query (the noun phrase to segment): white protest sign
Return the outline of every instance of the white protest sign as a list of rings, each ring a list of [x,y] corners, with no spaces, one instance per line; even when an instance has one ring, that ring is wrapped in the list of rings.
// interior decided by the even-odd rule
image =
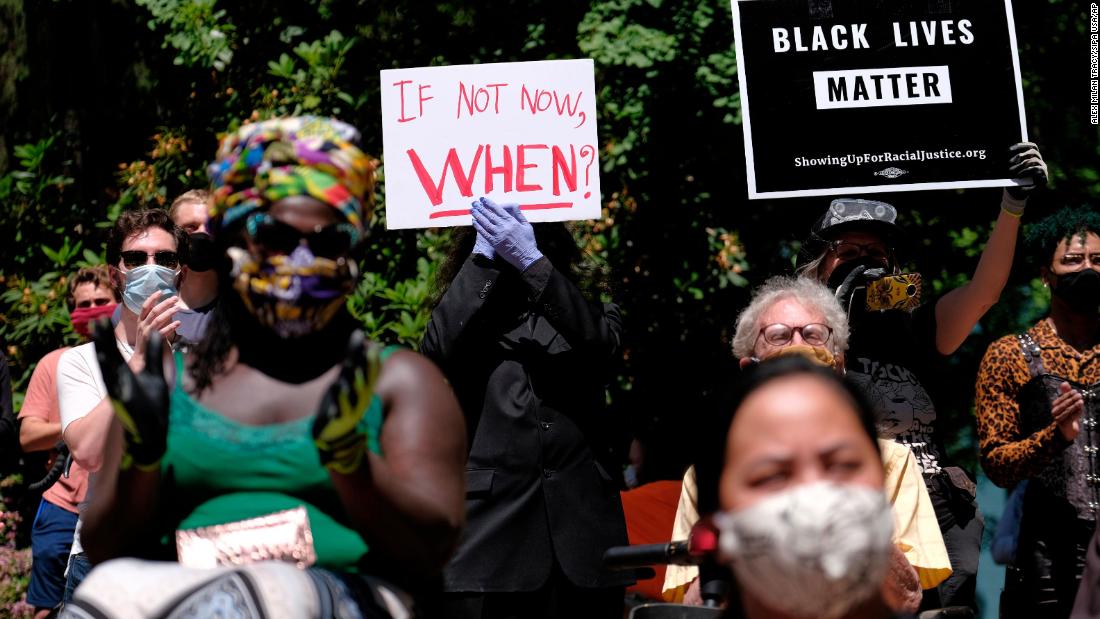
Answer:
[[[601,210],[593,60],[583,59],[381,70],[381,91],[387,228],[392,229],[471,225],[470,202],[485,195],[498,203],[518,203],[531,222],[598,218]]]

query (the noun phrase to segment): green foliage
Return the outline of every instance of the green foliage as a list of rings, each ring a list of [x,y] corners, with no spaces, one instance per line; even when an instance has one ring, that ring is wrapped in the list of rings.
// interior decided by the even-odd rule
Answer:
[[[73,182],[72,178],[56,170],[54,158],[57,150],[56,144],[57,136],[53,135],[34,142],[16,146],[13,150],[17,161],[17,167],[0,178],[0,203],[6,207],[0,210],[0,226],[7,242],[0,244],[0,264],[34,267],[36,263],[34,254],[35,242],[41,239],[40,234],[45,223],[48,230],[56,235],[66,231],[64,226],[48,225],[56,222],[57,215],[63,212],[63,191]],[[68,165],[67,160],[60,165]]]
[[[6,609],[6,617],[13,619],[31,619],[34,615],[34,608],[25,602],[25,595],[29,580],[32,557],[30,548],[19,548],[16,541],[19,528],[25,526],[20,513],[4,498],[11,495],[11,490],[21,484],[21,478],[18,474],[0,480],[0,608]]]
[[[58,141],[55,135],[13,148],[19,166],[0,177],[0,203],[8,207],[0,210],[0,227],[10,242],[0,243],[0,340],[5,343],[5,354],[13,365],[14,404],[17,411],[22,401],[22,392],[37,360],[64,342],[70,343],[76,340],[71,328],[65,301],[68,292],[66,276],[70,269],[100,261],[98,256],[86,250],[80,237],[92,232],[81,219],[82,209],[67,206],[66,190],[75,180],[61,170],[70,163],[57,157]]]
[[[340,101],[353,109],[363,104],[362,100],[357,101],[351,94],[339,89],[337,81],[348,54],[357,41],[356,37],[346,38],[337,30],[332,30],[324,39],[300,43],[293,49],[296,59],[283,52],[278,60],[268,62],[269,73],[277,79],[282,96],[276,91],[271,94],[272,111],[277,115],[315,113],[327,102],[326,108],[336,115],[341,113]]]
[[[729,4],[668,0],[593,0],[586,2],[456,0],[412,5],[394,0],[324,0],[277,4],[256,0],[139,0],[94,6],[78,2],[28,3],[14,24],[0,4],[0,32],[14,31],[13,47],[0,56],[0,99],[21,104],[0,107],[12,158],[0,160],[0,310],[0,337],[14,364],[17,391],[40,355],[73,338],[62,308],[64,277],[83,262],[100,261],[106,229],[124,209],[167,205],[178,193],[207,184],[204,171],[220,136],[248,122],[279,115],[309,113],[337,115],[362,129],[365,152],[381,156],[378,68],[587,57],[595,59],[603,211],[598,219],[574,224],[574,232],[598,274],[608,276],[611,290],[603,296],[622,306],[625,323],[624,356],[610,391],[611,408],[656,431],[669,444],[687,444],[707,393],[731,377],[726,340],[751,287],[774,273],[789,272],[801,239],[823,208],[823,199],[746,201],[736,62]],[[1051,189],[1032,198],[1028,222],[1064,204],[1083,204],[1100,197],[1100,138],[1083,109],[1064,105],[1080,100],[1079,84],[1049,69],[1077,61],[1084,20],[1063,0],[1014,5],[1030,132],[1052,167]],[[450,235],[447,231],[388,231],[383,211],[375,213],[361,265],[364,276],[348,306],[372,337],[415,347],[429,319],[434,277]],[[905,258],[922,271],[929,294],[942,294],[967,281],[986,240],[999,198],[996,190],[891,195],[912,238]],[[972,376],[983,349],[994,337],[1025,327],[1045,310],[1045,296],[1030,270],[1018,269],[999,302],[949,365],[952,376]],[[968,448],[973,381],[962,380],[938,404],[952,443]],[[24,47],[72,50],[61,59],[42,53],[22,53]],[[382,182],[374,202],[386,203]]]
[[[199,66],[223,71],[233,58],[233,43],[234,26],[226,20],[226,11],[215,9],[216,0],[135,0],[136,4],[149,10],[153,17],[148,22],[149,30],[155,30],[161,27],[169,29],[163,43],[164,48],[172,47],[177,52],[173,62],[178,65]]]
[[[429,321],[431,308],[430,301],[437,263],[422,257],[417,260],[417,272],[415,277],[393,282],[378,273],[365,271],[354,294],[349,299],[348,307],[354,317],[361,321],[368,336],[376,340],[398,343],[414,348],[418,346]]]

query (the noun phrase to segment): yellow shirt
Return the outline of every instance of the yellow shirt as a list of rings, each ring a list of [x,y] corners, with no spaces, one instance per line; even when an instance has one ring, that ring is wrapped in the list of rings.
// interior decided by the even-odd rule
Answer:
[[[892,440],[878,439],[885,471],[885,489],[894,517],[894,542],[917,571],[923,590],[935,587],[949,576],[952,572],[946,549],[923,478],[910,449]],[[697,510],[697,482],[693,466],[685,474],[671,538],[673,540],[686,540],[699,517]],[[698,568],[694,566],[669,566],[666,572],[662,595],[668,602],[681,602],[688,585],[698,577]]]

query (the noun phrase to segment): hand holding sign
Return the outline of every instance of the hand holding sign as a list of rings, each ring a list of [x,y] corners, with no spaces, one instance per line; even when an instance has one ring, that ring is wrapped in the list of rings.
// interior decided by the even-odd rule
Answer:
[[[1020,174],[1039,180],[1038,162],[1021,156],[1008,175],[998,154],[1004,144],[1027,140],[1019,66],[1010,0],[981,0],[963,3],[869,3],[856,0],[829,0],[830,11],[819,11],[821,3],[810,0],[779,2],[732,0],[748,191],[751,199],[977,187],[1017,187],[1010,193],[1019,194]]]
[[[485,236],[481,232],[477,232],[473,253],[482,255],[490,259],[494,259],[496,255],[492,245]],[[472,208],[471,213],[475,212],[477,209],[481,208],[480,201],[475,200],[471,204]]]
[[[1026,200],[1030,192],[1037,187],[1046,185],[1048,178],[1048,169],[1036,144],[1030,142],[1021,142],[1010,147],[1009,172],[1014,179],[1030,179],[1032,184],[1012,186],[1006,188],[1011,197],[1017,200]]]
[[[533,228],[516,204],[499,205],[484,197],[475,203],[472,212],[474,229],[490,243],[497,254],[522,273],[543,256],[537,246]]]
[[[500,202],[518,203],[534,222],[599,218],[601,211],[595,105],[594,62],[581,59],[382,70],[382,117],[387,196],[387,225],[389,229],[465,225],[470,222],[470,200],[479,195],[489,196]]]

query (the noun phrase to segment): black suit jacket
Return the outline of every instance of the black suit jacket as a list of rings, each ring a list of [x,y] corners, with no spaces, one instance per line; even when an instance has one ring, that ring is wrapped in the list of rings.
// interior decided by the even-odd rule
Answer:
[[[432,315],[421,350],[441,366],[455,390],[466,417],[470,445],[467,466],[467,523],[457,551],[445,573],[445,590],[472,592],[531,591],[545,584],[556,561],[570,581],[581,587],[617,586],[631,582],[628,577],[602,569],[602,555],[606,547],[628,543],[617,481],[611,475],[609,440],[611,429],[605,415],[605,386],[608,370],[619,353],[622,324],[617,306],[590,301],[543,257],[522,274],[477,254],[467,260]]]

